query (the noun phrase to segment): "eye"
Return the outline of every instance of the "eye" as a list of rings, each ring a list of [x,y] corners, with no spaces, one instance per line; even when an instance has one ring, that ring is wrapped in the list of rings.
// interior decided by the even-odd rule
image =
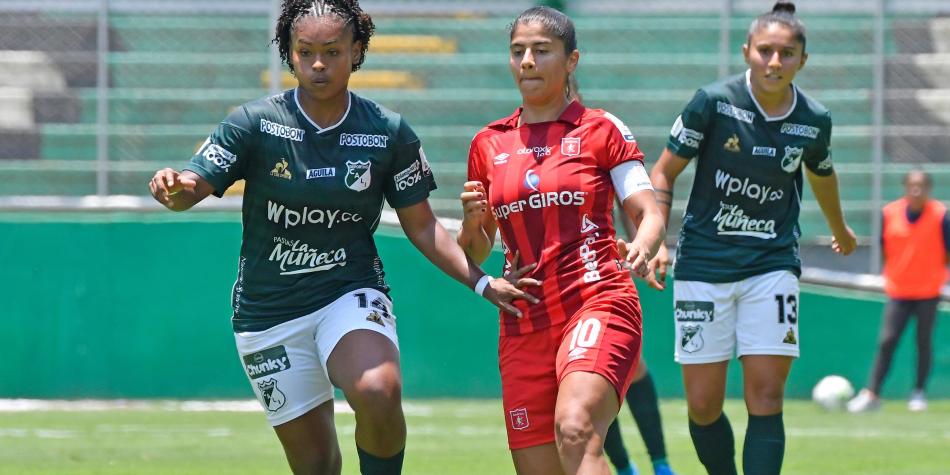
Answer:
[[[339,55],[339,51],[334,49],[332,49],[327,52],[330,56],[334,57]]]
[[[299,51],[298,49],[298,54],[303,57],[311,56],[310,55],[310,51],[306,49],[300,49]]]
[[[782,56],[787,58],[796,56],[795,55],[795,51],[793,50],[784,50],[782,54]]]
[[[524,54],[524,50],[519,48],[517,48],[511,50],[511,54],[514,56],[521,56]]]

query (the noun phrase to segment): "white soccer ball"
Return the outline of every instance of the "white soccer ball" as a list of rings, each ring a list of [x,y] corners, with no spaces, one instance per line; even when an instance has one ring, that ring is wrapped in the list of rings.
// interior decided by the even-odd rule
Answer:
[[[812,393],[812,400],[824,409],[831,411],[836,411],[843,410],[849,400],[854,396],[855,392],[854,388],[850,382],[844,377],[837,375],[830,375],[821,379],[814,387]]]

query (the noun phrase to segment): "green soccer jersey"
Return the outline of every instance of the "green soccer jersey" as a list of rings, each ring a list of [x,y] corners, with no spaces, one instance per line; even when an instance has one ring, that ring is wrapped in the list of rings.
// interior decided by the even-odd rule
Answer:
[[[373,237],[380,220],[384,197],[394,209],[425,201],[436,185],[417,136],[399,115],[350,92],[348,110],[337,124],[321,129],[304,114],[294,89],[283,93],[239,106],[225,119],[199,149],[185,169],[193,171],[212,184],[218,197],[238,179],[246,180],[242,211],[243,241],[232,298],[234,331],[259,331],[315,311],[357,287],[389,291]]]
[[[675,154],[688,159],[696,158],[696,171],[679,238],[674,271],[676,280],[692,280],[716,283],[732,282],[778,270],[789,270],[800,276],[801,263],[798,245],[803,178],[801,164],[817,175],[826,176],[833,173],[830,151],[831,117],[826,108],[793,85],[794,100],[788,113],[779,117],[768,117],[751,94],[748,72],[710,85],[699,90],[675,122],[666,147]]]

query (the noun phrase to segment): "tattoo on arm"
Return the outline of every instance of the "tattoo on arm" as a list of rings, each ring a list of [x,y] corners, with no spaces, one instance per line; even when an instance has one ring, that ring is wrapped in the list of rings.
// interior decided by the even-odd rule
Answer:
[[[661,189],[655,189],[655,192],[661,194],[667,195],[671,197],[673,196],[673,194],[671,190]]]
[[[658,199],[656,200],[658,204],[666,205],[667,206],[672,207],[672,201],[670,200]]]

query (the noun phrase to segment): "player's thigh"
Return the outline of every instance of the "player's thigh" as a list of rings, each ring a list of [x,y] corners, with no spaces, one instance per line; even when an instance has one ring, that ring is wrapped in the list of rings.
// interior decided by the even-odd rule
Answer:
[[[319,323],[315,337],[318,352],[327,369],[330,380],[344,391],[348,398],[355,392],[377,392],[392,393],[391,397],[398,399],[401,386],[398,340],[396,329],[396,318],[392,310],[392,303],[386,295],[376,289],[358,289],[344,295],[328,306]]]
[[[543,449],[524,451],[521,450],[554,443],[554,416],[557,394],[557,383],[556,360],[563,325],[557,325],[553,327],[522,335],[502,335],[499,340],[499,367],[501,375],[503,407],[505,416],[509,447],[517,461],[516,452],[531,459],[533,454]]]
[[[283,447],[292,470],[296,473],[304,473],[316,470],[322,473],[340,473],[341,467],[341,456],[334,424],[334,414],[333,401],[329,400],[321,404],[304,414],[285,423],[275,426],[274,429]]]
[[[575,372],[596,374],[608,383],[607,389],[613,389],[613,398],[619,403],[632,383],[640,358],[642,343],[642,327],[641,312],[638,300],[632,297],[619,296],[593,303],[580,310],[564,327],[556,359],[559,387],[558,404],[561,408],[566,379]],[[600,397],[591,393],[589,397]]]
[[[702,426],[716,421],[721,413],[724,403],[727,372],[729,360],[709,363],[681,364],[688,411],[690,419]]]
[[[737,319],[736,332],[738,344],[737,353],[740,358],[746,355],[776,355],[796,358],[800,355],[799,346],[799,282],[796,276],[788,271],[776,271],[748,278],[741,282],[737,307]]]
[[[674,280],[675,360],[683,365],[712,363],[730,360],[735,350],[736,342],[736,306],[735,301],[736,283],[715,283]]]
[[[258,332],[235,332],[235,340],[241,362],[251,387],[266,413],[268,421],[274,426],[286,423],[305,414],[333,397],[333,389],[321,362],[312,336],[316,325],[316,312]]]

